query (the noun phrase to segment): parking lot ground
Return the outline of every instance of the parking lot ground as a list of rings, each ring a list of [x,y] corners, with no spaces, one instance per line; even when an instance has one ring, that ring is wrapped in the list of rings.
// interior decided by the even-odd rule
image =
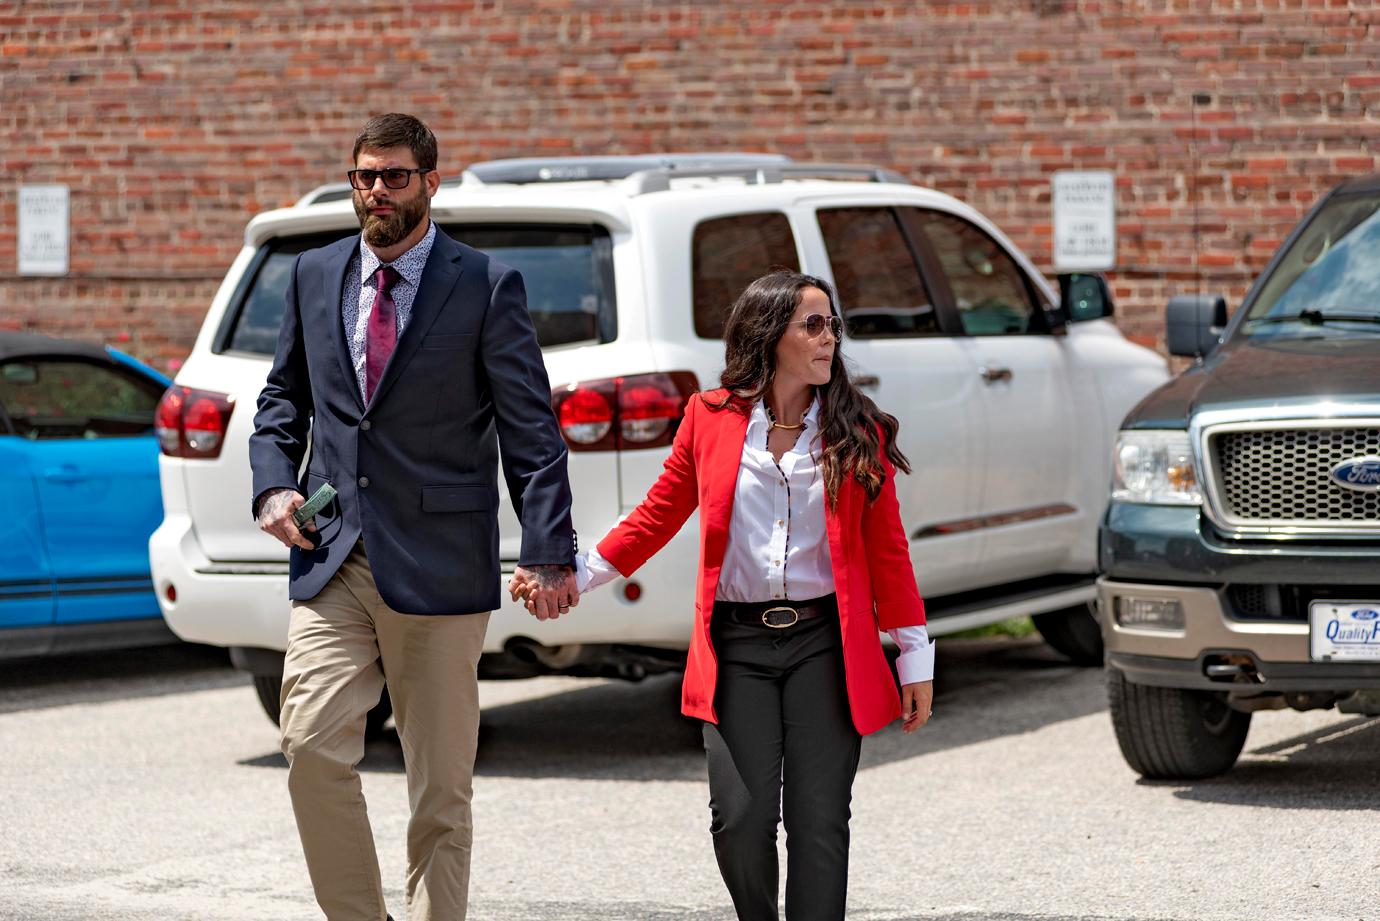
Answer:
[[[1380,920],[1380,851],[1374,845],[1380,806],[1380,721],[1330,712],[1259,714],[1238,768],[1224,777],[1197,783],[1144,783],[1124,765],[1112,737],[1100,671],[1072,668],[1035,640],[941,641],[935,719],[918,737],[905,737],[895,727],[867,740],[855,789],[849,918],[861,921],[1005,921],[1239,919]],[[317,916],[296,838],[276,736],[243,677],[230,670],[222,652],[191,647],[5,664],[0,673],[0,917],[8,921],[101,921],[133,919],[309,919]],[[698,727],[677,715],[678,678],[666,675],[637,684],[568,679],[484,683],[485,708],[476,783],[476,838],[471,917],[477,921],[731,921],[708,838],[707,789]],[[399,746],[391,733],[369,747],[362,769],[392,912],[401,921],[406,793]]]

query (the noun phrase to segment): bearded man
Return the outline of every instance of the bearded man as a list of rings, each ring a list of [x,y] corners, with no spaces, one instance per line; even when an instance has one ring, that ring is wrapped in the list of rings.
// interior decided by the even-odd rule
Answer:
[[[261,395],[250,445],[254,514],[262,529],[290,548],[290,623],[282,686],[281,743],[289,763],[288,786],[315,895],[329,921],[383,921],[388,917],[374,844],[356,766],[363,755],[365,718],[387,686],[405,759],[410,803],[406,894],[411,921],[465,918],[472,842],[471,796],[479,717],[477,670],[489,615],[500,603],[497,470],[499,459],[523,531],[518,571],[539,586],[538,603],[549,617],[577,603],[566,449],[551,408],[548,381],[519,273],[448,237],[430,220],[430,204],[440,185],[435,134],[413,115],[389,114],[370,118],[355,140],[349,177],[362,234],[301,254],[293,267],[275,359]],[[305,496],[329,482],[336,497],[300,527],[294,516]]]

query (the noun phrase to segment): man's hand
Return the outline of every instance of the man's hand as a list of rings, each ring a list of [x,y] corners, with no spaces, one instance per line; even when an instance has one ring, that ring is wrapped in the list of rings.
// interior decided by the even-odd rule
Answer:
[[[933,681],[925,681],[902,685],[902,697],[903,733],[913,733],[927,722],[932,714],[933,690]]]
[[[286,547],[296,546],[306,550],[312,550],[316,548],[304,537],[293,519],[293,513],[307,501],[299,492],[290,488],[283,488],[270,491],[261,499],[257,520],[261,530],[275,537]],[[306,530],[313,532],[317,530],[314,520],[306,523]]]
[[[556,618],[578,605],[579,593],[576,587],[576,577],[572,567],[559,565],[539,565],[528,569],[518,566],[508,587],[513,599],[525,598],[527,610],[542,621]]]

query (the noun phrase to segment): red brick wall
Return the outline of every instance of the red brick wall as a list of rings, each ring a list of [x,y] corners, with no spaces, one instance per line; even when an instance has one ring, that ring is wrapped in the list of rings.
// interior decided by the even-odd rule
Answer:
[[[1154,342],[1168,295],[1194,289],[1193,197],[1199,200],[1203,286],[1238,304],[1251,278],[1309,203],[1344,175],[1373,170],[1380,131],[1380,3],[1342,0],[1022,0],[909,3],[796,0],[670,3],[653,0],[414,0],[408,3],[106,0],[0,4],[0,166],[0,326],[123,341],[130,351],[167,368],[186,352],[250,216],[342,174],[354,132],[367,114],[387,110],[415,111],[438,131],[444,172],[454,174],[471,160],[505,156],[736,149],[779,151],[801,159],[875,161],[954,194],[989,214],[1047,269],[1050,256],[1049,176],[1057,168],[1108,168],[1118,172],[1120,269],[1114,276],[1124,329]],[[64,182],[72,187],[72,275],[63,280],[18,278],[15,271],[17,185]],[[1196,112],[1197,166],[1190,157],[1194,91],[1212,98]]]

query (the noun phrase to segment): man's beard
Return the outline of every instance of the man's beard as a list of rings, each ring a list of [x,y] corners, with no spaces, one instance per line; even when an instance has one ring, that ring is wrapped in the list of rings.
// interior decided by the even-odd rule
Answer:
[[[369,214],[365,193],[356,192],[353,196],[353,204],[362,229],[364,240],[373,247],[386,248],[393,246],[405,239],[429,214],[429,200],[424,194],[408,200],[389,200],[387,205],[393,209],[392,214],[383,217]]]

